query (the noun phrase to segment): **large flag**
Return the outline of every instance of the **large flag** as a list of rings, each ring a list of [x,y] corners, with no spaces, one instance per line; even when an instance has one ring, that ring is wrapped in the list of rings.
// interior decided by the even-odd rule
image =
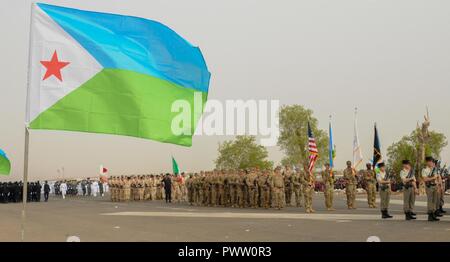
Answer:
[[[203,106],[207,99],[210,76],[201,51],[168,27],[158,22],[142,18],[105,13],[92,12],[38,3],[32,5],[29,76],[29,84],[26,121],[30,129],[49,129],[111,134],[138,137],[187,146],[191,145],[196,123],[203,111]],[[173,133],[172,120],[181,112],[172,112],[173,102],[183,100],[189,119]]]
[[[175,159],[174,158],[173,156],[172,158],[172,162],[173,174],[179,174],[179,168],[177,163]]]
[[[10,160],[8,158],[6,154],[3,150],[0,149],[0,175],[8,175],[10,174],[11,166]]]
[[[315,163],[318,157],[318,151],[315,139],[313,135],[311,127],[309,121],[308,123],[308,141],[309,159],[309,164],[308,168],[310,173],[313,171]]]
[[[329,160],[330,168],[332,168],[334,167],[335,149],[333,142],[332,127],[331,121],[331,117],[330,116],[329,127]]]
[[[362,151],[360,146],[357,128],[357,112],[355,109],[354,127],[354,131],[353,150],[353,166],[356,170],[363,160]]]
[[[374,128],[374,147],[373,156],[373,160],[372,160],[374,168],[376,168],[377,164],[381,162],[382,160],[381,150],[380,146],[380,142],[377,127],[375,123]]]

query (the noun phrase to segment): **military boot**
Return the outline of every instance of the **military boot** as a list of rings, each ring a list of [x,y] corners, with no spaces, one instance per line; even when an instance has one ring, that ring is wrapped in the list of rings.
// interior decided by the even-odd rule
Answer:
[[[428,215],[428,221],[434,222],[435,221],[439,221],[439,219],[435,217],[433,212],[429,212]]]

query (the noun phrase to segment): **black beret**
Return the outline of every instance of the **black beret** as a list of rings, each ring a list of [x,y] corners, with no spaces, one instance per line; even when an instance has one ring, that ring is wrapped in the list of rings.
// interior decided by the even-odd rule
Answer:
[[[410,164],[410,161],[408,160],[404,160],[403,159],[402,164],[407,165],[405,164]]]
[[[378,167],[383,167],[386,165],[384,164],[386,163],[382,162],[378,164]]]
[[[434,158],[430,156],[427,156],[425,159],[426,162],[430,162],[434,161]]]

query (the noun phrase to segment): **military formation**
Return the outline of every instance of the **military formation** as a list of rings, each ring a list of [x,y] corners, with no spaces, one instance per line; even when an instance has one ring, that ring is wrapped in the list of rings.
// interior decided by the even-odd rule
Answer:
[[[170,175],[171,184],[169,184],[165,178],[170,176],[161,174],[153,175],[116,176],[110,177],[108,182],[110,191],[111,199],[114,202],[143,201],[162,200],[167,198],[168,202],[174,201],[179,202],[186,199],[187,194],[185,184],[184,182],[186,175],[183,173],[179,175]]]
[[[23,188],[23,183],[18,181],[14,182],[8,182],[0,183],[0,203],[17,203],[22,202]],[[38,180],[37,182],[29,182],[27,188],[28,188],[27,193],[27,202],[41,202],[41,197],[42,185]]]
[[[288,167],[278,167],[273,170],[253,168],[245,170],[222,170],[204,171],[188,175],[183,173],[179,175],[168,174],[110,177],[109,184],[112,201],[133,201],[166,200],[166,202],[173,202],[187,201],[191,205],[200,206],[242,208],[272,208],[281,209],[287,206],[304,207],[307,213],[315,212],[312,205],[312,197],[315,191],[315,176],[305,169],[295,169]],[[385,163],[378,163],[375,169],[371,164],[367,164],[365,170],[357,172],[350,161],[346,161],[347,167],[343,172],[348,209],[356,209],[356,196],[359,177],[363,180],[367,196],[368,208],[376,208],[377,191],[379,192],[381,217],[384,219],[393,217],[388,212],[393,177],[387,173]],[[443,208],[446,176],[443,175],[443,169],[437,167],[437,161],[430,157],[426,157],[426,166],[420,174],[426,186],[428,217],[428,221],[437,221],[445,212]],[[409,160],[404,160],[402,170],[399,175],[402,182],[405,219],[410,220],[417,219],[414,211],[415,197],[419,192],[416,177]],[[322,179],[325,206],[328,211],[334,211],[333,200],[336,179],[336,175],[328,163],[320,174]]]
[[[191,205],[202,206],[211,206],[215,207],[220,206],[238,208],[273,208],[280,209],[284,207],[293,205],[299,207],[304,206],[307,213],[314,212],[312,205],[312,195],[314,191],[315,177],[308,172],[298,171],[294,171],[289,167],[282,168],[278,167],[273,170],[260,170],[257,168],[252,168],[248,170],[229,171],[221,170],[208,171],[192,175],[186,181],[186,186],[188,194],[188,201]]]

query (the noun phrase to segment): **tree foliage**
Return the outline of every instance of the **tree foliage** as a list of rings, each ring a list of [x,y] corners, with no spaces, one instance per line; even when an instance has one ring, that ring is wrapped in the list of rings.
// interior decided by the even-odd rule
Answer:
[[[390,170],[395,174],[399,174],[402,168],[402,160],[406,159],[410,160],[413,166],[417,166],[417,152],[419,148],[418,130],[416,128],[409,136],[405,136],[401,138],[398,142],[392,144],[387,150],[387,154],[388,158],[387,165]],[[438,160],[442,151],[447,145],[447,140],[444,134],[433,131],[429,131],[429,140],[425,147],[425,151],[427,156],[432,156]],[[424,163],[420,163],[421,165]]]
[[[230,169],[235,170],[242,169],[246,169],[254,167],[257,167],[261,169],[271,169],[273,166],[273,162],[267,160],[268,154],[267,149],[263,146],[257,144],[254,136],[236,136],[236,139],[223,142],[224,143],[219,144],[218,153],[218,157],[215,161],[216,169]]]
[[[286,106],[286,105],[281,108],[279,115],[279,121],[280,135],[278,140],[278,144],[285,154],[285,156],[282,161],[282,165],[297,165],[302,166],[308,163],[308,158],[309,154],[308,149],[308,122],[309,120],[318,148],[319,154],[319,158],[316,165],[320,165],[328,161],[328,136],[325,131],[318,129],[318,120],[313,115],[313,110],[307,109],[300,105],[292,105]]]

